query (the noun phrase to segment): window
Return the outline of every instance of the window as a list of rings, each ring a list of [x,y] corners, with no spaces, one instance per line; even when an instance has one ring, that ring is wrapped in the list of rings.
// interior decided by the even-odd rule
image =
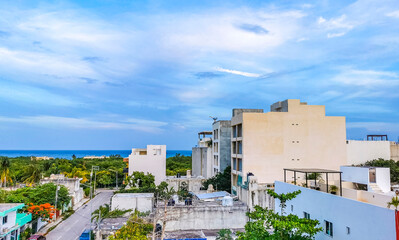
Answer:
[[[238,158],[238,171],[242,172],[242,159]]]
[[[6,224],[8,221],[8,216],[4,216],[3,219],[2,223],[3,221],[3,224]]]
[[[347,236],[348,235],[350,235],[350,227],[346,227]]]
[[[238,154],[242,154],[242,141],[239,141],[238,144]]]
[[[242,137],[242,124],[238,124],[240,125],[237,125],[237,137]]]
[[[237,127],[238,126],[233,126],[232,128],[233,138],[236,138],[237,136],[237,131],[236,133]]]
[[[329,222],[330,221],[325,221],[325,233],[330,236],[333,237],[333,223]]]
[[[237,146],[236,142],[232,142],[232,148],[233,154],[237,154]]]
[[[233,170],[237,170],[237,159],[235,158],[233,158]]]
[[[306,212],[304,212],[304,218],[306,219],[310,219],[310,214]]]

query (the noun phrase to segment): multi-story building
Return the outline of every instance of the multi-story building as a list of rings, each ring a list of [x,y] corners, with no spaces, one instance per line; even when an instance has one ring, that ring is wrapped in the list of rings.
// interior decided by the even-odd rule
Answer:
[[[2,203],[0,206],[0,240],[15,240],[19,239],[20,234],[27,226],[25,225],[32,220],[32,215],[24,213],[18,213],[17,211],[23,208],[26,205],[19,203]]]
[[[223,172],[228,166],[231,166],[231,120],[220,120],[214,122],[212,126],[213,128],[213,167],[213,175],[215,175],[219,172]]]
[[[292,192],[300,190],[300,194],[286,203],[287,207],[285,211],[288,214],[294,214],[301,218],[315,219],[319,221],[322,231],[315,236],[315,240],[346,239],[396,239],[396,226],[398,224],[394,206],[387,207],[387,203],[391,201],[396,193],[390,191],[390,173],[389,168],[345,167],[341,167],[340,171],[310,168],[306,169],[301,168],[297,169],[285,169],[285,173],[296,176],[295,181],[291,183],[291,178],[285,177],[287,182],[279,181],[275,181],[275,191],[280,194]],[[280,209],[280,202],[277,198],[275,201],[275,209]],[[310,175],[319,177],[312,179],[308,179]]]
[[[333,169],[338,170],[340,166],[346,164],[346,134],[345,117],[325,116],[325,106],[317,105],[309,105],[299,100],[290,99],[272,104],[269,112],[265,113],[260,109],[249,110],[233,109],[233,115],[231,120],[232,132],[231,136],[232,192],[236,194],[237,187],[245,187],[247,176],[255,175],[259,183],[272,184],[277,180],[282,180],[283,168],[292,167],[313,167]]]
[[[192,174],[195,178],[201,176],[205,178],[209,178],[213,176],[213,167],[212,144],[212,132],[207,131],[203,131],[198,133],[198,142],[197,146],[192,148]]]
[[[140,148],[133,148],[132,152],[129,156],[129,168],[128,170],[130,176],[136,171],[147,173],[151,173],[155,178],[155,182],[157,185],[166,179],[166,145],[147,145],[147,148],[142,149]]]

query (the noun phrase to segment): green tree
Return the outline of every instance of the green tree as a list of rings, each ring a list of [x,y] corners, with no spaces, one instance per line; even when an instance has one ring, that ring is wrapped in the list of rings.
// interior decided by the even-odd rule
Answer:
[[[113,183],[110,171],[99,171],[97,174],[97,185],[102,185],[100,186],[104,187]]]
[[[398,196],[394,196],[396,197],[392,197],[391,202],[388,202],[387,207],[390,208],[392,206],[394,206],[396,211],[397,210],[398,210],[399,205],[399,201]]]
[[[316,234],[322,230],[322,228],[318,227],[319,223],[317,220],[302,218],[292,214],[284,215],[284,210],[286,206],[286,202],[296,197],[301,191],[296,191],[292,193],[283,194],[279,194],[269,191],[269,194],[280,200],[281,214],[276,213],[272,210],[258,206],[255,206],[255,210],[252,212],[248,212],[247,215],[250,219],[245,226],[245,232],[241,232],[237,233],[239,240],[256,240],[260,239],[281,240],[312,240]]]
[[[183,156],[179,154],[176,154],[175,156],[167,158],[166,161],[166,175],[169,176],[176,176],[178,173],[184,176],[186,175],[187,171],[192,169],[192,157],[190,156]]]
[[[203,183],[203,187],[206,189],[208,188],[209,184],[212,184],[214,188],[218,190],[219,191],[226,191],[230,193],[231,191],[231,167],[229,166],[222,172],[224,173],[218,173],[213,177],[208,179]]]
[[[124,240],[128,239],[143,240],[147,240],[148,236],[151,232],[153,228],[153,225],[147,222],[140,218],[139,218],[137,214],[133,214],[124,226],[118,230],[115,234],[110,236],[109,239],[112,240]]]
[[[10,161],[8,157],[0,157],[0,168],[1,186],[2,186],[6,187],[8,182],[12,183],[12,179],[10,175]]]
[[[40,168],[40,166],[37,160],[32,160],[31,162],[26,169],[26,171],[24,177],[24,182],[31,185],[39,182],[42,176],[42,172]]]
[[[356,165],[358,166],[362,166],[379,167],[383,167],[390,168],[390,174],[391,182],[394,183],[399,183],[399,162],[392,160],[386,160],[381,158],[370,161],[368,161],[364,164]]]
[[[221,229],[218,233],[218,237],[217,235],[216,240],[233,240],[232,233],[230,229]]]
[[[150,173],[144,174],[146,173],[142,172],[135,171],[131,175],[127,177],[127,181],[130,187],[133,188],[140,189],[147,192],[150,190],[154,191],[156,188],[155,181],[155,177]]]

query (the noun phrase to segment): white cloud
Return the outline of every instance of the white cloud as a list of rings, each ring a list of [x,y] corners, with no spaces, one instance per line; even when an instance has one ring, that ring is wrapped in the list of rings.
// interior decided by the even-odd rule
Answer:
[[[399,10],[395,11],[394,11],[386,14],[386,16],[395,18],[399,18]]]
[[[158,133],[156,132],[162,131],[161,127],[167,125],[167,123],[158,121],[139,119],[132,118],[109,121],[101,121],[84,118],[65,117],[42,115],[40,116],[24,116],[17,118],[0,116],[0,122],[4,122],[26,124],[38,126],[46,128],[57,128],[96,129],[117,129],[136,130],[140,131]]]
[[[216,71],[222,72],[238,75],[247,77],[256,78],[261,76],[261,74],[245,72],[236,70],[227,69],[219,67],[215,69],[218,70]]]
[[[398,123],[380,122],[349,122],[345,125],[347,125],[347,128],[363,128],[371,132],[389,132],[398,131],[399,129],[399,125]]]
[[[327,36],[328,38],[332,38],[344,36],[345,34],[345,32],[342,32],[338,33],[328,33]]]
[[[349,68],[343,68],[341,73],[334,77],[333,80],[347,85],[361,86],[368,87],[377,87],[375,86],[384,87],[388,87],[395,86],[399,85],[399,75],[395,72],[384,71],[366,70],[361,70]]]
[[[317,22],[319,26],[328,31],[339,31],[337,32],[333,33],[329,32],[327,35],[328,38],[340,37],[344,35],[349,31],[354,28],[354,24],[348,21],[346,15],[341,15],[340,17],[336,18],[332,18],[328,20],[322,17],[318,18]]]

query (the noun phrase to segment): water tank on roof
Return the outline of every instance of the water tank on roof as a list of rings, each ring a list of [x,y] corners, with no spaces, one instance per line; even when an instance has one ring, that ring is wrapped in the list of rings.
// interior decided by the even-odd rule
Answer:
[[[233,198],[229,196],[224,196],[222,200],[222,205],[225,206],[233,206]]]

